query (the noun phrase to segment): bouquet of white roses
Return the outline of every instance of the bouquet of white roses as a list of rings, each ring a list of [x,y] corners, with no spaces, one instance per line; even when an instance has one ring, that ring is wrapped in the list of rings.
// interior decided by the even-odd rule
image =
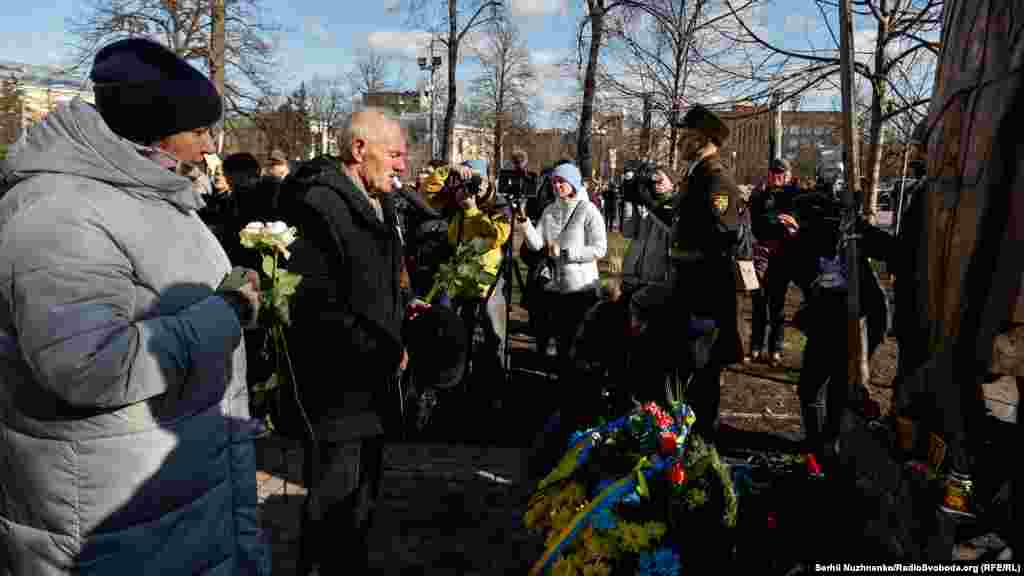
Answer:
[[[239,232],[242,247],[256,250],[262,255],[260,284],[262,301],[266,304],[260,310],[259,325],[267,329],[275,364],[275,373],[265,384],[254,389],[255,400],[258,405],[266,393],[279,385],[285,378],[293,380],[294,376],[284,330],[290,323],[290,301],[302,279],[301,275],[290,272],[280,266],[280,258],[289,259],[291,255],[288,248],[297,238],[297,229],[279,221],[270,223],[252,222]]]

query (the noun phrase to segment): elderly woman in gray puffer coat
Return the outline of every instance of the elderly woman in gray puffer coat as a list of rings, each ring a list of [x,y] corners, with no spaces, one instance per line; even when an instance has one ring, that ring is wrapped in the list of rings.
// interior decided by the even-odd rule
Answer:
[[[35,575],[189,574],[262,576],[269,573],[269,554],[259,531],[253,441],[257,429],[249,421],[242,328],[255,316],[260,299],[250,270],[232,274],[228,258],[196,212],[203,204],[189,169],[213,150],[208,128],[223,112],[217,91],[203,75],[162,46],[139,39],[114,43],[97,53],[92,74],[97,106],[76,99],[26,131],[6,162],[14,184],[0,202],[0,574]]]

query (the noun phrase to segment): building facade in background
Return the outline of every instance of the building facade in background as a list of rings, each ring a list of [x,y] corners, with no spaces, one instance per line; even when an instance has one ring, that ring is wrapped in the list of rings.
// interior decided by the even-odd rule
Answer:
[[[5,157],[7,146],[15,142],[25,128],[40,120],[61,104],[68,102],[77,97],[93,102],[92,90],[80,80],[65,73],[58,68],[32,65],[0,60],[0,157]]]
[[[738,183],[756,185],[766,176],[769,163],[771,126],[772,116],[768,106],[737,105],[731,111],[720,114],[730,129],[730,136],[720,154],[734,168],[734,177]],[[814,178],[819,147],[833,147],[841,144],[841,117],[838,111],[784,111],[782,113],[782,156],[791,162],[794,175],[801,178]]]
[[[17,82],[22,102],[22,127],[27,126],[40,120],[59,105],[78,97],[90,102],[94,102],[92,89],[82,80],[74,77],[55,67],[32,65],[0,60],[0,79],[5,80],[13,79]]]
[[[367,92],[363,94],[363,102],[366,106],[386,109],[400,115],[410,113],[429,112],[429,100],[425,109],[422,105],[422,101],[420,93],[414,90],[410,91],[398,91],[383,90],[379,91]]]

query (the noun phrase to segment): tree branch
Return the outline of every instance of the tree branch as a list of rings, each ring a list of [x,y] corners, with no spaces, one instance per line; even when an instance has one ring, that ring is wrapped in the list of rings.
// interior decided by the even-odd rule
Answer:
[[[834,62],[836,59],[823,58],[782,49],[772,45],[756,34],[739,15],[733,6],[731,0],[724,0],[724,1],[730,12],[735,19],[751,39],[764,48],[785,56],[798,59],[821,62]]]

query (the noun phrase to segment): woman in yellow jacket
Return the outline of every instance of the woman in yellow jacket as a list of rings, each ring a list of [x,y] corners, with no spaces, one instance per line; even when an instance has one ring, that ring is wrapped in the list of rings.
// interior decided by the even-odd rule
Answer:
[[[448,227],[449,242],[454,246],[477,239],[487,239],[489,250],[480,257],[483,270],[497,277],[503,256],[502,246],[509,240],[511,232],[511,218],[494,207],[496,196],[487,179],[487,162],[480,159],[463,163],[471,172],[470,177],[458,199],[461,210],[454,215]],[[454,304],[466,324],[472,343],[481,309],[485,309],[488,320],[484,325],[484,345],[471,355],[470,369],[479,375],[496,377],[499,382],[502,375],[502,354],[505,334],[506,306],[503,286],[504,280],[499,277],[494,287],[481,283],[475,296],[459,295]],[[480,188],[472,192],[478,181]]]

